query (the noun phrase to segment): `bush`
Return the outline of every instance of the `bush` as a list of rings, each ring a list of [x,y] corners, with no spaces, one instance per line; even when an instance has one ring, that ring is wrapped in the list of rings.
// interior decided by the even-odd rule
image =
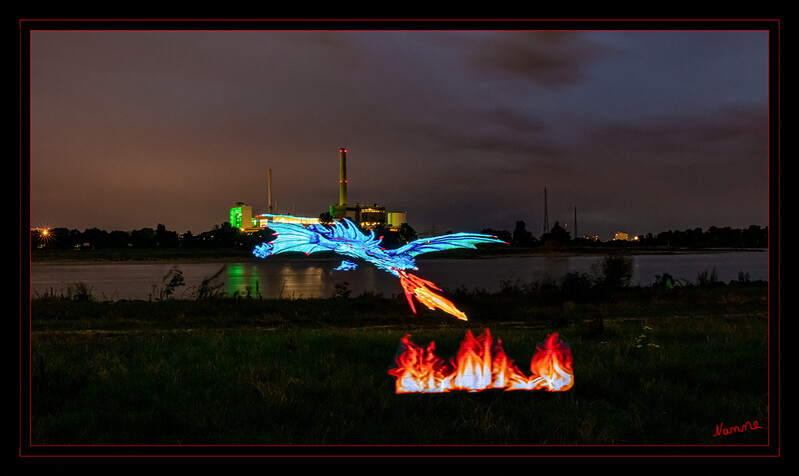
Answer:
[[[194,292],[194,296],[196,300],[203,300],[222,297],[224,293],[223,287],[225,283],[221,282],[214,282],[222,273],[226,267],[224,264],[217,272],[210,276],[203,279],[199,285],[196,288]]]
[[[153,286],[153,290],[150,294],[150,299],[162,300],[170,298],[175,291],[177,287],[185,285],[183,273],[177,266],[173,266],[165,275],[162,279],[161,287],[155,284]]]
[[[586,302],[593,294],[592,290],[593,286],[593,283],[590,276],[582,273],[572,272],[573,273],[568,273],[562,278],[561,285],[561,290],[564,300],[579,302]]]
[[[697,274],[697,279],[696,284],[699,286],[711,286],[719,283],[718,276],[715,267],[710,271],[706,270]]]
[[[592,266],[597,284],[601,286],[614,288],[627,286],[630,284],[632,276],[632,260],[629,256],[621,255],[608,255]]]
[[[93,301],[93,297],[91,293],[91,287],[86,284],[82,282],[74,283],[74,293],[72,289],[67,290],[72,300],[80,302],[88,302]]]
[[[674,287],[674,283],[675,281],[673,276],[668,273],[664,273],[663,275],[656,275],[654,283],[653,282],[652,287],[659,288],[663,288],[670,289]]]

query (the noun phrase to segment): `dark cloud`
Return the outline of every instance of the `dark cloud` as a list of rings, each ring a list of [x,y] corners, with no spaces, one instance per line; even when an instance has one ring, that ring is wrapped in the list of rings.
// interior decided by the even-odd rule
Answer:
[[[607,213],[617,214],[618,220],[636,228],[635,233],[665,231],[654,229],[648,222],[655,221],[674,228],[689,227],[688,221],[696,221],[701,228],[713,225],[746,227],[754,216],[768,216],[768,120],[767,111],[759,107],[734,108],[721,108],[714,113],[660,117],[634,123],[597,125],[585,130],[584,142],[575,147],[577,151],[592,151],[590,158],[573,157],[574,177],[581,177],[586,189],[593,180],[604,184],[606,193],[594,192],[594,196],[612,197],[605,206]]]
[[[317,216],[338,199],[338,147],[348,147],[349,199],[407,212],[412,225],[444,229],[511,228],[521,218],[537,234],[543,220],[543,187],[550,192],[550,222],[571,220],[575,205],[581,213],[581,230],[607,236],[620,226],[636,234],[671,227],[765,225],[767,202],[767,37],[757,32],[692,32],[240,31],[36,31],[31,33],[31,226],[44,222],[74,228],[133,229],[162,223],[178,231],[204,231],[227,219],[227,210],[236,200],[250,203],[258,213],[266,208],[268,169],[273,169],[274,198],[281,212]]]
[[[492,35],[480,40],[464,40],[469,44],[462,51],[469,66],[479,74],[492,78],[507,80],[519,80],[532,83],[549,88],[557,88],[574,84],[587,79],[587,69],[590,63],[612,54],[612,48],[592,41],[584,32],[564,31],[525,31],[521,32],[504,32]]]

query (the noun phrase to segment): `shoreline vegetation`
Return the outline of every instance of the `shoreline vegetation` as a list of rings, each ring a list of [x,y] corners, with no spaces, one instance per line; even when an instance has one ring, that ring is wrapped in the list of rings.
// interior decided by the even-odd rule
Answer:
[[[30,229],[30,261],[53,261],[200,260],[257,260],[251,253],[255,246],[274,239],[272,231],[267,228],[254,232],[244,232],[225,222],[211,230],[196,235],[189,232],[181,234],[169,230],[161,223],[157,227],[128,231],[107,231],[94,228],[83,231],[60,228]],[[627,237],[606,241],[599,241],[598,237],[572,237],[557,221],[550,231],[537,238],[526,227],[524,221],[519,220],[512,232],[506,230],[484,229],[479,233],[494,235],[506,245],[482,244],[475,249],[455,249],[424,255],[419,259],[462,258],[493,258],[511,256],[579,255],[697,253],[754,250],[766,250],[769,245],[768,227],[752,225],[744,229],[721,228],[713,226],[706,230],[698,228]],[[383,246],[392,249],[419,238],[410,225],[403,225],[397,232],[381,226],[372,231],[383,240]],[[326,253],[315,253],[315,257],[324,257]],[[289,255],[280,258],[294,258]]]
[[[185,445],[225,445],[228,451],[257,451],[269,454],[316,454],[327,451],[366,451],[349,445],[369,445],[380,454],[411,451],[426,445],[524,445],[508,450],[518,455],[562,445],[716,445],[710,451],[767,444],[771,433],[769,403],[769,288],[765,282],[741,282],[639,287],[586,282],[577,276],[556,286],[516,283],[496,293],[456,290],[452,297],[469,316],[468,322],[424,307],[411,314],[404,296],[361,295],[298,299],[265,299],[207,294],[201,299],[172,299],[99,301],[85,295],[39,297],[31,300],[30,424],[32,445],[55,445],[124,445],[115,451],[133,451],[127,445],[167,445],[167,451],[182,455]],[[565,392],[527,391],[397,395],[390,371],[403,335],[422,346],[435,341],[435,354],[444,359],[454,357],[467,330],[479,335],[487,328],[525,374],[531,354],[550,333],[557,332],[570,348],[574,357],[575,387]],[[757,420],[759,429],[716,436],[719,422]]]
[[[252,250],[234,247],[226,248],[186,248],[66,250],[50,249],[31,249],[30,263],[50,263],[122,261],[212,262],[257,262],[262,260],[252,255]],[[733,248],[725,247],[705,248],[646,246],[546,246],[531,248],[482,246],[477,249],[451,250],[432,253],[418,257],[419,260],[454,258],[452,259],[552,256],[580,256],[667,254],[716,253],[735,252],[768,252],[768,248]],[[272,256],[270,260],[296,260],[309,258],[304,253],[287,253],[280,256]],[[314,253],[314,259],[327,260],[341,260],[340,256],[332,252]]]
[[[405,296],[365,293],[355,296],[343,287],[327,298],[262,298],[257,292],[228,296],[210,275],[189,299],[177,299],[174,290],[183,284],[179,271],[166,276],[148,300],[98,300],[85,286],[67,294],[31,297],[29,371],[23,388],[30,388],[29,439],[41,452],[53,448],[108,445],[121,454],[153,445],[181,455],[192,445],[221,445],[226,451],[284,455],[363,452],[406,454],[431,445],[431,451],[472,455],[476,445],[522,455],[557,448],[601,445],[613,451],[636,451],[636,447],[706,445],[709,452],[755,452],[773,439],[777,419],[770,400],[769,333],[772,318],[768,281],[750,281],[746,272],[728,283],[719,281],[713,272],[700,273],[695,281],[675,280],[665,273],[650,286],[630,286],[631,256],[640,247],[605,254],[591,274],[571,273],[556,282],[506,282],[498,292],[458,289],[445,292],[469,317],[467,322],[419,305],[416,315],[409,310]],[[434,342],[437,357],[454,358],[467,331],[480,335],[486,328],[525,375],[536,347],[555,331],[570,348],[574,359],[574,387],[565,392],[495,391],[397,395],[392,370],[403,335],[422,347]],[[171,259],[242,260],[249,251],[211,249],[175,254],[173,250],[128,250],[116,259]],[[718,435],[719,422],[757,421],[757,428]],[[440,253],[446,257],[500,257],[494,249]],[[95,260],[115,259],[109,250],[79,250],[78,256]],[[64,258],[40,249],[31,255],[34,262],[57,263]],[[706,252],[711,250],[667,249],[659,252]]]

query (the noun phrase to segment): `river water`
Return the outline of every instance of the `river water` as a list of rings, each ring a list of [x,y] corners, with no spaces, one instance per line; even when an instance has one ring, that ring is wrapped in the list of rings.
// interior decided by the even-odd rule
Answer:
[[[337,286],[346,282],[352,297],[367,292],[389,296],[403,292],[397,279],[367,263],[362,263],[353,271],[335,271],[341,260],[308,258],[280,259],[236,262],[168,263],[163,262],[63,263],[31,263],[31,295],[35,297],[48,294],[68,295],[74,291],[78,282],[85,285],[93,297],[100,300],[147,299],[173,267],[177,266],[183,274],[185,284],[177,288],[173,297],[191,298],[200,283],[224,268],[214,283],[221,283],[220,289],[228,295],[248,293],[266,298],[300,298],[333,296]],[[504,282],[533,282],[556,281],[568,273],[592,273],[592,266],[603,258],[597,256],[531,256],[473,259],[423,259],[416,261],[419,269],[413,273],[447,290],[460,289],[480,289],[490,292],[498,291]],[[751,280],[768,280],[768,251],[638,255],[632,255],[633,273],[631,284],[645,286],[654,282],[656,275],[669,274],[678,280],[694,283],[700,273],[715,273],[718,280],[725,282],[739,280],[739,273],[747,273]]]

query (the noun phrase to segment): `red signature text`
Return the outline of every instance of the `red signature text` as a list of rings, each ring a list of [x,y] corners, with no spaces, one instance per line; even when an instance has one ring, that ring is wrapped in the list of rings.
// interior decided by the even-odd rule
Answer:
[[[730,435],[730,434],[743,432],[749,430],[762,429],[763,427],[759,426],[757,419],[752,421],[748,421],[741,425],[725,428],[723,422],[716,426],[716,433],[712,436],[715,437],[722,435]]]

